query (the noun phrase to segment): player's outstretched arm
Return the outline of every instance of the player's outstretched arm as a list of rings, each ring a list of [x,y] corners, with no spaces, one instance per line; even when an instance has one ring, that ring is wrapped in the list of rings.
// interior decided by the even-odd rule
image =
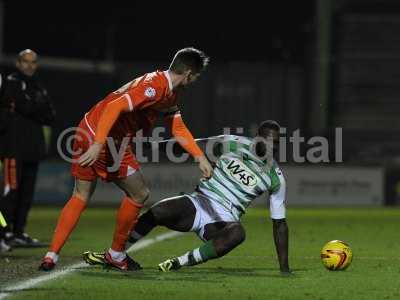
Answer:
[[[292,272],[289,267],[288,256],[288,243],[289,245],[288,238],[289,234],[288,233],[288,227],[285,219],[273,219],[273,232],[274,240],[281,272],[289,274]]]
[[[208,178],[212,176],[213,169],[210,163],[194,139],[191,133],[184,123],[179,111],[176,111],[175,113],[167,118],[167,122],[172,134],[184,150],[191,154],[199,164],[199,167],[202,172],[204,177]]]
[[[105,142],[109,132],[121,113],[124,112],[130,111],[129,105],[125,96],[124,95],[107,104],[100,117],[95,133],[94,142],[84,154],[80,158],[78,163],[82,166],[89,166],[93,164],[97,159]]]
[[[270,195],[270,214],[273,224],[273,235],[276,249],[281,272],[283,275],[287,275],[291,274],[288,260],[289,232],[288,227],[286,221],[286,208],[285,204],[286,198],[286,183],[285,179],[281,170],[276,165],[275,170],[279,178],[280,184],[279,189]]]

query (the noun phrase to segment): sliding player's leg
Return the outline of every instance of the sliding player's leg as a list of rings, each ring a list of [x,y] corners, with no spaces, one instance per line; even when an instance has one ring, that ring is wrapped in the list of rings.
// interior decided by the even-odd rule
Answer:
[[[181,268],[183,266],[192,266],[204,263],[209,260],[221,257],[225,255],[242,243],[245,239],[245,231],[242,225],[238,222],[230,222],[228,223],[222,222],[213,223],[207,224],[204,229],[204,233],[203,237],[207,241],[200,247],[190,251],[179,257],[167,260],[159,265],[159,269],[164,272]]]
[[[245,232],[242,226],[238,221],[237,215],[233,213],[221,203],[215,201],[200,193],[194,193],[189,196],[196,209],[196,215],[192,229],[205,243],[198,248],[188,252],[179,257],[168,260],[158,265],[161,271],[167,271],[179,268],[183,266],[191,266],[206,262],[206,261],[223,256],[244,241],[245,237]]]
[[[47,253],[43,259],[42,263],[39,268],[40,270],[49,271],[53,269],[58,260],[59,253],[71,233],[74,229],[78,222],[81,214],[84,210],[91,197],[92,196],[96,186],[96,179],[89,181],[79,179],[75,178],[75,185],[72,197],[69,200],[65,205],[60,214],[56,228],[54,232],[51,244]]]
[[[165,199],[153,205],[147,212],[140,216],[139,220],[135,228],[131,231],[128,242],[128,246],[129,246],[148,234],[155,226],[164,226],[172,230],[183,232],[187,232],[191,231],[196,215],[196,209],[190,199],[185,195]]]
[[[216,253],[217,257],[221,257],[227,254],[242,243],[243,243],[246,237],[245,230],[240,222],[228,222],[221,230],[218,223],[207,224],[205,227],[205,232],[204,236],[207,242],[211,242]]]

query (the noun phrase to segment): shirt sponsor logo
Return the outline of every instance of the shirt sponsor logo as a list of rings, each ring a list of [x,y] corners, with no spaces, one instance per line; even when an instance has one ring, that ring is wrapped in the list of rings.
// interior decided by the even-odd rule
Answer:
[[[245,165],[240,161],[238,160],[231,160],[225,167],[226,171],[237,181],[242,184],[250,187],[255,186],[258,182],[256,175]]]

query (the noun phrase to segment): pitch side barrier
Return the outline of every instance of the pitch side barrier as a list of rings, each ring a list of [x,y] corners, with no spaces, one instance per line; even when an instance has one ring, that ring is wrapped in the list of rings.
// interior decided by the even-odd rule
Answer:
[[[383,167],[370,167],[314,165],[286,165],[282,167],[287,180],[287,201],[290,206],[314,206],[377,206],[396,203],[396,190],[400,195],[400,171],[388,173]],[[164,163],[148,163],[142,165],[143,173],[151,189],[151,198],[149,204],[164,198],[193,191],[200,177],[200,172],[195,164],[187,163],[178,164]],[[51,204],[62,205],[69,198],[73,184],[69,171],[69,164],[62,162],[45,162],[40,167],[35,198],[35,204]],[[117,205],[120,201],[122,194],[115,186],[99,182],[91,205]],[[265,204],[265,197],[260,197],[254,204]]]

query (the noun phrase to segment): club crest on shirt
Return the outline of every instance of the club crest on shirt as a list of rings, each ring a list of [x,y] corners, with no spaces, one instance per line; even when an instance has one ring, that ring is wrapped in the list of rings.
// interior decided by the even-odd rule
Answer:
[[[153,98],[156,94],[156,92],[154,88],[152,87],[148,87],[146,88],[144,93],[146,97],[151,98]]]

